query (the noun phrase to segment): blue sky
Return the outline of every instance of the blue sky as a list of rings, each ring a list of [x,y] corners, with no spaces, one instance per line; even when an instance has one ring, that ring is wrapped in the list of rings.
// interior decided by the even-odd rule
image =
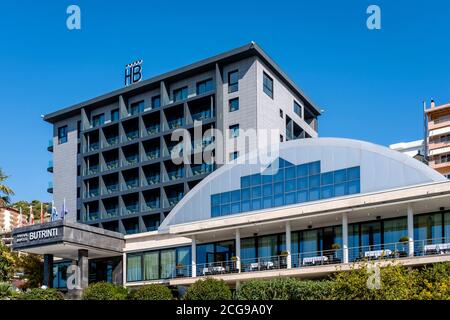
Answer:
[[[133,1],[40,1],[3,1],[0,5],[0,65],[2,73],[0,84],[2,95],[0,102],[0,165],[10,177],[9,184],[18,193],[14,200],[52,199],[45,189],[52,176],[45,171],[51,155],[46,149],[52,127],[41,120],[40,115],[77,103],[121,87],[123,66],[137,59],[144,59],[144,79],[255,40],[326,113],[319,120],[319,136],[349,137],[385,144],[422,138],[422,101],[433,97],[438,103],[450,102],[450,25],[448,21],[450,3],[444,0],[423,2],[402,0],[378,1],[351,0],[343,1],[260,1]],[[382,30],[372,32],[366,28],[366,8],[371,4],[380,5],[382,15]],[[81,7],[82,30],[70,32],[66,27],[66,9],[72,3]]]

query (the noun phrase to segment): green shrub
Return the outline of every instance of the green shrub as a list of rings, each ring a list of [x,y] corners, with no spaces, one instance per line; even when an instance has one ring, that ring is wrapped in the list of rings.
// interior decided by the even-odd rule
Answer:
[[[164,285],[156,284],[149,284],[151,285],[146,285],[139,288],[130,292],[129,299],[132,300],[172,300],[173,296],[171,290]]]
[[[0,300],[2,299],[6,299],[11,297],[13,293],[13,289],[11,285],[11,284],[4,282],[0,282]]]
[[[190,300],[229,300],[233,297],[230,289],[228,285],[222,280],[211,278],[197,280],[191,287],[189,287],[183,299]]]
[[[62,293],[55,289],[49,288],[45,289],[37,288],[32,288],[34,289],[29,289],[22,293],[21,293],[14,295],[14,298],[18,300],[64,300],[64,297]]]
[[[122,286],[110,283],[104,282],[97,282],[99,283],[94,283],[90,285],[84,290],[83,295],[83,300],[126,300],[128,295],[128,290]]]
[[[239,300],[319,300],[328,299],[331,289],[331,281],[302,281],[292,278],[275,278],[268,280],[251,280],[242,284],[236,293],[236,298]]]

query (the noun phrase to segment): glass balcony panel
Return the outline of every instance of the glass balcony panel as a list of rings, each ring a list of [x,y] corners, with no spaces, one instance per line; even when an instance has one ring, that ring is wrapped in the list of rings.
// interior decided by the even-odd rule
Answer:
[[[206,110],[192,114],[192,117],[193,121],[199,121],[206,120],[211,118],[211,111],[209,110]]]
[[[132,130],[134,131],[130,131],[126,133],[127,140],[129,141],[139,138],[139,131],[137,130]]]
[[[125,165],[134,165],[138,163],[139,162],[138,155],[136,154],[125,158]]]
[[[87,174],[90,175],[99,173],[99,165],[93,165],[87,168]]]
[[[90,221],[96,220],[99,219],[99,212],[97,211],[90,211],[92,212],[87,212],[87,220]]]
[[[160,199],[158,198],[153,200],[147,201],[144,205],[144,211],[150,211],[155,210],[160,208]]]
[[[109,137],[106,139],[107,143],[107,146],[113,146],[118,144],[119,142],[119,136],[112,136],[114,137]]]
[[[107,208],[105,211],[104,218],[109,218],[117,216],[119,211],[118,207],[113,207],[111,208]]]
[[[88,197],[95,197],[99,196],[99,188],[90,188],[92,189],[88,190]]]
[[[152,135],[160,132],[160,128],[159,124],[157,125],[153,125],[146,127],[146,130],[148,135]]]
[[[151,185],[156,184],[160,182],[160,176],[158,175],[155,175],[151,176],[146,178],[148,179],[146,179],[148,184]]]
[[[192,167],[192,172],[194,176],[204,174],[209,173],[213,171],[213,165],[204,163],[206,164],[196,165]]]
[[[129,180],[125,182],[125,184],[127,189],[131,189],[139,187],[139,180],[137,179],[131,179],[133,180]]]
[[[116,192],[120,191],[119,190],[119,184],[110,184],[112,185],[107,185],[106,188],[106,192],[109,194]]]
[[[88,147],[88,151],[94,151],[98,150],[100,145],[99,146],[99,142],[93,142],[89,144]]]
[[[137,203],[134,204],[126,205],[124,209],[123,207],[123,214],[128,215],[135,214],[139,212],[139,208]]]
[[[111,170],[115,169],[119,167],[119,161],[117,160],[114,160],[106,162],[106,168],[107,170]]]
[[[174,171],[169,171],[168,174],[169,180],[175,180],[183,178],[184,174],[184,170],[172,170]]]
[[[146,154],[148,160],[152,160],[156,159],[160,157],[160,151],[159,149],[155,149],[155,150],[148,151]]]
[[[184,121],[183,122],[183,118],[179,118],[172,120],[168,121],[168,125],[169,129],[174,129],[178,128],[182,126]]]

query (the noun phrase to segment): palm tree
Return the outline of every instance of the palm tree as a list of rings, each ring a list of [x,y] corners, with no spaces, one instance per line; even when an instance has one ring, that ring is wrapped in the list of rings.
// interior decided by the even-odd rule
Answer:
[[[10,202],[10,200],[9,196],[14,195],[14,191],[3,183],[9,176],[6,176],[3,172],[1,168],[0,169],[0,206],[4,206],[9,204]]]

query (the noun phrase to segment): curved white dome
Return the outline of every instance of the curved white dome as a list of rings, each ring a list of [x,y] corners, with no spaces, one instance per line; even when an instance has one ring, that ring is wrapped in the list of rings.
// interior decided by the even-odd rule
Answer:
[[[338,138],[311,138],[288,141],[280,144],[278,157],[296,165],[320,161],[320,172],[324,173],[354,167],[359,167],[359,188],[358,193],[362,194],[367,193],[435,182],[446,181],[446,178],[436,171],[419,161],[389,148],[362,141]],[[241,189],[241,177],[259,173],[267,169],[267,164],[262,164],[256,160],[259,156],[255,151],[246,157],[255,160],[249,163],[239,163],[239,159],[233,163],[225,165],[213,172],[191,190],[174,208],[162,223],[159,229],[164,229],[171,225],[204,220],[211,218],[211,195]]]

